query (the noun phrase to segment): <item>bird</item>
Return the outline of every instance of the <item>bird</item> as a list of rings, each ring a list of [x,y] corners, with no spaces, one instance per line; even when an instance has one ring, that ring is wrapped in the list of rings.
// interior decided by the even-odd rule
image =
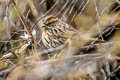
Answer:
[[[56,48],[60,49],[58,48],[64,45],[66,40],[73,36],[77,33],[78,33],[78,31],[70,25],[63,21],[63,20],[56,17],[52,15],[49,15],[44,17],[40,20],[41,24],[41,27],[40,25],[42,35],[41,39],[44,45],[48,50],[53,49],[51,50],[56,51]]]

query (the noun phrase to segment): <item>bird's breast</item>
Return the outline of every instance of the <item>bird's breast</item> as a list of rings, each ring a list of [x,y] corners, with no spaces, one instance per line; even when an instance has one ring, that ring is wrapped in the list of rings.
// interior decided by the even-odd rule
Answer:
[[[48,32],[43,31],[42,36],[42,41],[44,45],[48,48],[55,48],[61,46],[59,45],[63,45],[66,39],[65,39],[61,37],[55,36],[57,35],[52,35]]]

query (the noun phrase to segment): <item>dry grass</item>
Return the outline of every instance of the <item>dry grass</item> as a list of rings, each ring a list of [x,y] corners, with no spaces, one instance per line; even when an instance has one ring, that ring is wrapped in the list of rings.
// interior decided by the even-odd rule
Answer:
[[[119,9],[119,0],[97,0],[99,1],[93,0],[72,0],[74,1],[68,0],[26,0],[0,0],[0,11],[1,9],[0,16],[0,80],[57,80],[114,80],[112,79],[118,80],[120,79],[119,58],[120,54],[119,39],[120,41],[119,35],[119,31],[120,23],[119,25],[120,17],[119,19],[120,14]],[[78,30],[79,35],[71,36],[71,34],[63,35],[71,37],[66,41],[64,46],[59,53],[56,58],[50,57],[46,54],[54,50],[48,50],[47,50],[41,41],[41,32],[40,28],[41,24],[39,20],[40,20],[43,15],[50,15],[50,14],[54,15],[62,19],[66,22],[71,25]],[[54,49],[55,50],[62,48],[60,47]],[[23,36],[27,34],[29,36]],[[34,32],[35,29],[36,35]]]

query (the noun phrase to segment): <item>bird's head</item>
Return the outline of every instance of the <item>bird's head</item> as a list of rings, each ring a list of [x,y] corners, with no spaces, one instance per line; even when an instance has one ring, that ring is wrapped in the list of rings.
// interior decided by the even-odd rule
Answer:
[[[53,24],[59,19],[55,17],[56,16],[50,15],[48,16],[44,16],[46,17],[42,18],[41,22],[42,20],[42,23],[41,28],[45,29],[49,29],[51,26]]]

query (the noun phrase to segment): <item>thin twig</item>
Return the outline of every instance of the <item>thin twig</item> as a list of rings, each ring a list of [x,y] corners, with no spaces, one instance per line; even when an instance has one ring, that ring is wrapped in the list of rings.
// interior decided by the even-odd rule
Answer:
[[[18,12],[20,19],[26,29],[28,33],[31,37],[32,43],[34,47],[35,53],[39,54],[38,53],[38,49],[37,44],[35,40],[33,35],[32,34],[31,30],[29,26],[25,20],[22,14],[16,4],[14,0],[12,0],[12,4],[13,3],[15,7]]]

